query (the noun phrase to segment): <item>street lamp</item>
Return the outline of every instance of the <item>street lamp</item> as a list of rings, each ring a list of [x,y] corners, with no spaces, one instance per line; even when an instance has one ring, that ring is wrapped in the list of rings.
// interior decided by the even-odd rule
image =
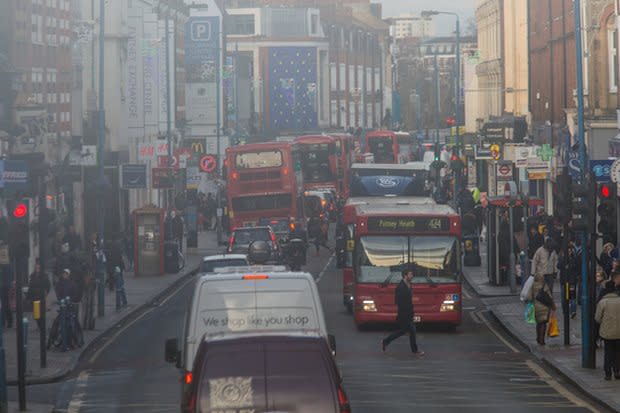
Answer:
[[[460,18],[457,13],[432,10],[426,10],[421,12],[421,18],[427,19],[436,15],[448,15],[456,17],[456,65],[455,88],[455,124],[456,128],[455,141],[456,153],[460,158],[460,130],[459,130],[461,121],[460,116],[460,70],[461,72],[460,63]],[[459,176],[455,181],[455,196],[459,193]]]

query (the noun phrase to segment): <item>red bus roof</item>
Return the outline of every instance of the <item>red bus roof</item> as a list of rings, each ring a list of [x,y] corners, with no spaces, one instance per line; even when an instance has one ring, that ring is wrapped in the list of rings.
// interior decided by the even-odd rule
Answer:
[[[334,142],[334,138],[332,136],[324,135],[305,135],[307,136],[302,136],[298,137],[295,139],[295,143],[302,144],[311,144],[326,143],[330,143]]]
[[[264,142],[233,146],[227,148],[225,152],[239,153],[254,152],[263,150],[276,149],[284,149],[291,148],[294,146],[289,142],[269,141],[271,142]]]

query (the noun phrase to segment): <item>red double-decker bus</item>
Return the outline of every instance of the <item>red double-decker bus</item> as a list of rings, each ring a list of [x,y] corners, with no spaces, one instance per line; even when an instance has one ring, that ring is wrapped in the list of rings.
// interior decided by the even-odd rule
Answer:
[[[350,169],[355,160],[356,149],[355,146],[355,138],[353,135],[345,134],[334,134],[330,135],[334,138],[336,146],[336,154],[338,158],[337,172],[338,188],[339,194],[343,199],[347,199],[349,196],[349,189],[351,172]]]
[[[397,313],[394,297],[396,285],[401,281],[401,266],[406,265],[414,268],[412,301],[415,309],[415,322],[430,323],[444,323],[456,326],[460,324],[462,316],[461,253],[460,243],[461,225],[459,214],[448,206],[429,203],[407,208],[397,205],[358,205],[355,209],[354,243],[352,257],[354,281],[352,290],[354,319],[358,326],[375,322],[395,322]]]
[[[395,164],[400,163],[400,151],[397,136],[395,132],[387,130],[380,130],[376,131],[367,132],[366,137],[365,152],[374,154],[374,163],[381,164]]]
[[[321,189],[327,189],[332,190],[338,194],[338,159],[336,153],[336,142],[331,136],[321,135],[297,136],[295,143],[299,149],[303,179],[304,190]]]
[[[230,147],[226,151],[227,179],[227,195],[230,221],[233,228],[243,226],[255,226],[261,219],[285,219],[290,220],[292,224],[303,226],[302,181],[301,171],[299,167],[299,155],[296,145],[286,142],[266,142]]]

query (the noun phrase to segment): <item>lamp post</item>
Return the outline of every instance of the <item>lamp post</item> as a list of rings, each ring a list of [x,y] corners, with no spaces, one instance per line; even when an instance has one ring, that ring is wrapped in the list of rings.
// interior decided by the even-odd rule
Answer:
[[[458,14],[453,12],[448,12],[433,10],[426,10],[421,13],[421,18],[428,18],[437,15],[448,15],[456,17],[456,62],[455,85],[455,127],[456,131],[455,136],[455,142],[456,154],[460,159],[460,130],[459,130],[461,121],[460,116],[460,84],[461,70],[460,41],[460,18]],[[459,192],[460,176],[456,176],[455,183],[455,189],[454,193],[456,197]]]

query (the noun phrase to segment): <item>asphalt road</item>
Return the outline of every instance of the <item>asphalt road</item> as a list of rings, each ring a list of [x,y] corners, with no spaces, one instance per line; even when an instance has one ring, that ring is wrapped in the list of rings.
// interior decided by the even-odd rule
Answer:
[[[417,341],[426,354],[422,357],[412,357],[405,337],[393,342],[385,355],[379,350],[379,342],[390,330],[391,326],[380,326],[359,332],[342,305],[340,272],[323,249],[321,258],[310,257],[307,269],[317,277],[329,329],[337,338],[338,360],[354,413],[454,412],[456,408],[460,412],[570,412],[605,411],[562,380],[545,371],[530,356],[503,334],[501,328],[483,311],[480,301],[468,292],[464,299],[464,321],[456,332],[429,327],[421,327]],[[30,398],[55,398],[56,411],[83,412],[176,412],[179,405],[179,376],[175,367],[164,362],[164,339],[178,335],[192,289],[191,283],[181,288],[167,300],[149,309],[133,322],[115,333],[104,345],[87,355],[73,377],[61,384],[29,387]]]

